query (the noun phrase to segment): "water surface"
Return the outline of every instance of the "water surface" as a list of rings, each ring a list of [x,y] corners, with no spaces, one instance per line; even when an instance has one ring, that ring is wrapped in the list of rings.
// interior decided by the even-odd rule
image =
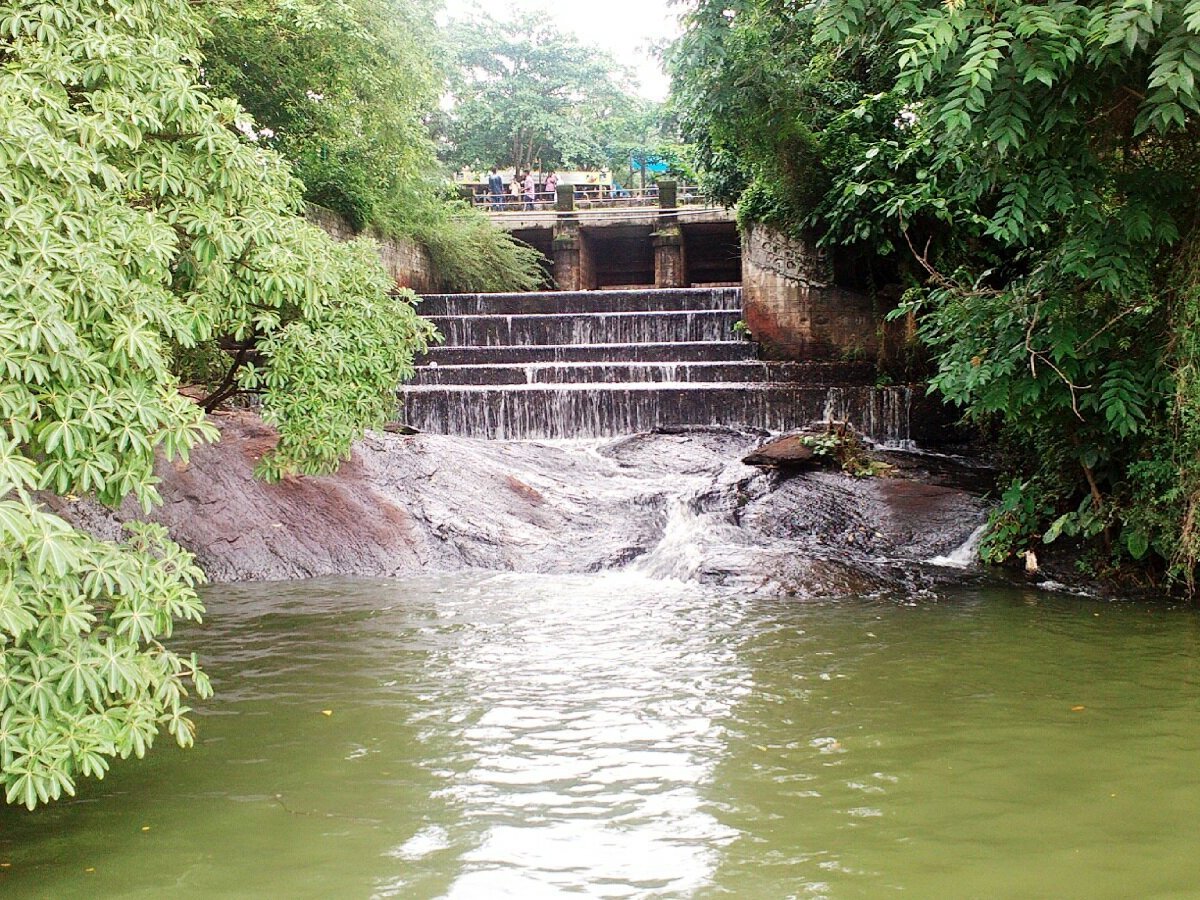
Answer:
[[[588,577],[450,576],[391,582],[329,582],[210,589],[207,626],[182,636],[181,645],[202,650],[219,695],[202,710],[197,748],[183,753],[163,744],[143,763],[120,764],[104,782],[84,784],[77,800],[34,813],[0,810],[0,896],[9,897],[541,898],[546,897],[1200,897],[1195,828],[1200,818],[1200,620],[1190,611],[1082,601],[1029,591],[971,588],[935,595],[802,602],[745,597],[676,582],[614,574]]]

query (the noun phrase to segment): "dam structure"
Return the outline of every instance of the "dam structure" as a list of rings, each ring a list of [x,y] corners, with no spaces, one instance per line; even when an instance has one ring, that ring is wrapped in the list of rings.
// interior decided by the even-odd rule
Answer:
[[[846,421],[882,445],[903,445],[910,441],[911,390],[905,387],[873,387],[874,369],[869,363],[837,360],[773,361],[758,359],[758,346],[745,335],[740,287],[700,287],[507,294],[426,295],[417,310],[435,324],[445,340],[419,360],[414,380],[401,388],[402,420],[416,430],[469,437],[520,440],[597,438],[706,425],[784,433],[820,421]]]

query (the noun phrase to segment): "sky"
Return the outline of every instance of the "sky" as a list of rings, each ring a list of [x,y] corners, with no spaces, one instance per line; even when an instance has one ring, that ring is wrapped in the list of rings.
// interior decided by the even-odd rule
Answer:
[[[672,10],[667,0],[560,0],[556,3],[539,0],[521,0],[520,8],[534,10],[538,21],[548,18],[562,31],[575,33],[582,42],[608,51],[621,63],[633,69],[640,83],[638,93],[650,99],[661,100],[666,97],[669,81],[647,48],[678,35],[678,7]],[[501,21],[512,20],[512,0],[445,0],[447,15],[457,19],[468,18],[471,10],[478,7]]]

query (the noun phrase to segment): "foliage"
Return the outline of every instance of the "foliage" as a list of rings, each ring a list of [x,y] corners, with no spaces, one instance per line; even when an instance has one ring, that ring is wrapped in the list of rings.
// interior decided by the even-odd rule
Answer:
[[[885,476],[894,472],[894,467],[884,462],[871,458],[860,436],[843,423],[837,424],[830,422],[825,432],[800,435],[799,442],[813,451],[813,458],[827,464],[835,466],[845,473],[857,478]]]
[[[404,226],[429,213],[439,172],[423,117],[436,108],[443,81],[436,59],[428,48],[436,46],[433,18],[434,4],[428,0],[224,0],[209,7],[210,35],[204,46],[206,79],[220,95],[235,97],[255,117],[257,139],[291,161],[310,201],[334,210],[360,229],[371,223],[404,234]]]
[[[389,235],[411,238],[429,247],[445,290],[527,290],[541,279],[537,256],[499,230],[488,226],[486,218],[443,198],[447,180],[426,123],[436,116],[444,80],[432,0],[224,0],[206,6],[211,33],[204,45],[206,78],[218,93],[238,98],[257,123],[250,131],[257,142],[287,157],[304,185],[304,199],[337,212],[358,230],[371,226]]]
[[[666,56],[673,79],[672,109],[693,149],[704,187],[713,196],[731,205],[738,203],[742,221],[764,221],[790,232],[800,232],[809,221],[810,206],[828,190],[828,160],[848,137],[829,129],[834,118],[868,90],[834,61],[795,37],[793,18],[769,4],[743,0],[726,3],[698,2],[686,19],[687,29]]]
[[[1141,559],[1152,548],[1181,578],[1190,579],[1200,556],[1195,524],[1200,436],[1193,428],[1200,392],[1194,378],[1195,272],[1197,189],[1200,185],[1200,3],[1195,0],[1123,0],[1108,3],[951,0],[894,4],[868,0],[837,0],[810,6],[746,0],[739,4],[699,3],[677,59],[680,101],[705,139],[715,177],[734,195],[751,183],[768,202],[751,195],[750,213],[815,235],[828,245],[867,250],[891,264],[893,277],[909,289],[899,315],[918,314],[921,336],[938,360],[933,387],[975,421],[994,420],[1034,451],[994,518],[994,559],[1062,534],[1096,538],[1115,554]],[[719,122],[741,89],[756,91],[749,111]],[[695,65],[716,58],[732,88]],[[799,182],[786,167],[798,160],[814,179]],[[812,135],[796,152],[796,134]]]
[[[163,727],[183,746],[192,741],[188,692],[206,696],[209,685],[195,663],[164,647],[176,619],[197,619],[203,611],[194,587],[202,579],[191,558],[154,526],[136,525],[124,542],[104,542],[77,532],[40,506],[37,491],[116,504],[131,493],[146,511],[159,501],[153,469],[156,451],[177,460],[215,433],[200,408],[179,393],[174,365],[206,356],[230,361],[221,348],[255,341],[256,364],[236,374],[243,388],[264,390],[264,413],[281,428],[279,449],[265,465],[270,472],[326,470],[365,427],[383,420],[399,380],[429,333],[404,297],[388,297],[378,263],[367,245],[337,245],[299,217],[298,187],[279,157],[243,138],[249,120],[233,101],[212,99],[198,84],[200,20],[188,0],[30,0],[0,9],[0,354],[5,376],[0,386],[0,779],[8,800],[31,806],[73,793],[78,777],[103,775],[112,756],[142,755]]]
[[[481,293],[494,292],[529,291],[542,287],[547,277],[544,267],[548,262],[540,252],[512,238],[505,232],[495,227],[482,215],[460,203],[458,214],[448,216],[441,226],[428,232],[425,238],[434,269],[441,281],[442,289],[451,292]]]
[[[664,116],[663,104],[628,95],[624,103],[603,120],[593,123],[601,154],[600,167],[609,171],[616,182],[630,188],[641,188],[643,175],[648,187],[656,176],[643,171],[643,167],[656,160],[667,166],[667,175],[688,184],[694,184],[696,179],[687,157],[688,149],[674,140]]]
[[[451,84],[453,103],[446,131],[448,161],[455,166],[483,167],[506,164],[521,170],[540,168],[626,168],[631,153],[653,143],[658,111],[653,106],[630,95],[621,86],[629,78],[610,57],[561,32],[531,12],[517,12],[522,25],[515,35],[511,25],[481,13],[451,26],[449,43],[454,49],[456,67]]]

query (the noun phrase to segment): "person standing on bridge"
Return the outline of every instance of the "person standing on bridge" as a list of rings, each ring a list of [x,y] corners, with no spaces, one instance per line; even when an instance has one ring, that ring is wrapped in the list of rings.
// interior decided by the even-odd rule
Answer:
[[[487,179],[488,190],[490,195],[490,200],[491,208],[496,211],[502,210],[504,199],[504,185],[502,176],[498,174],[497,166],[492,166]]]
[[[531,212],[534,208],[534,204],[536,197],[536,183],[530,170],[525,170],[523,187],[524,199],[524,209]]]
[[[554,202],[556,198],[557,187],[559,182],[559,178],[555,172],[551,171],[545,182],[544,188],[550,202]]]

